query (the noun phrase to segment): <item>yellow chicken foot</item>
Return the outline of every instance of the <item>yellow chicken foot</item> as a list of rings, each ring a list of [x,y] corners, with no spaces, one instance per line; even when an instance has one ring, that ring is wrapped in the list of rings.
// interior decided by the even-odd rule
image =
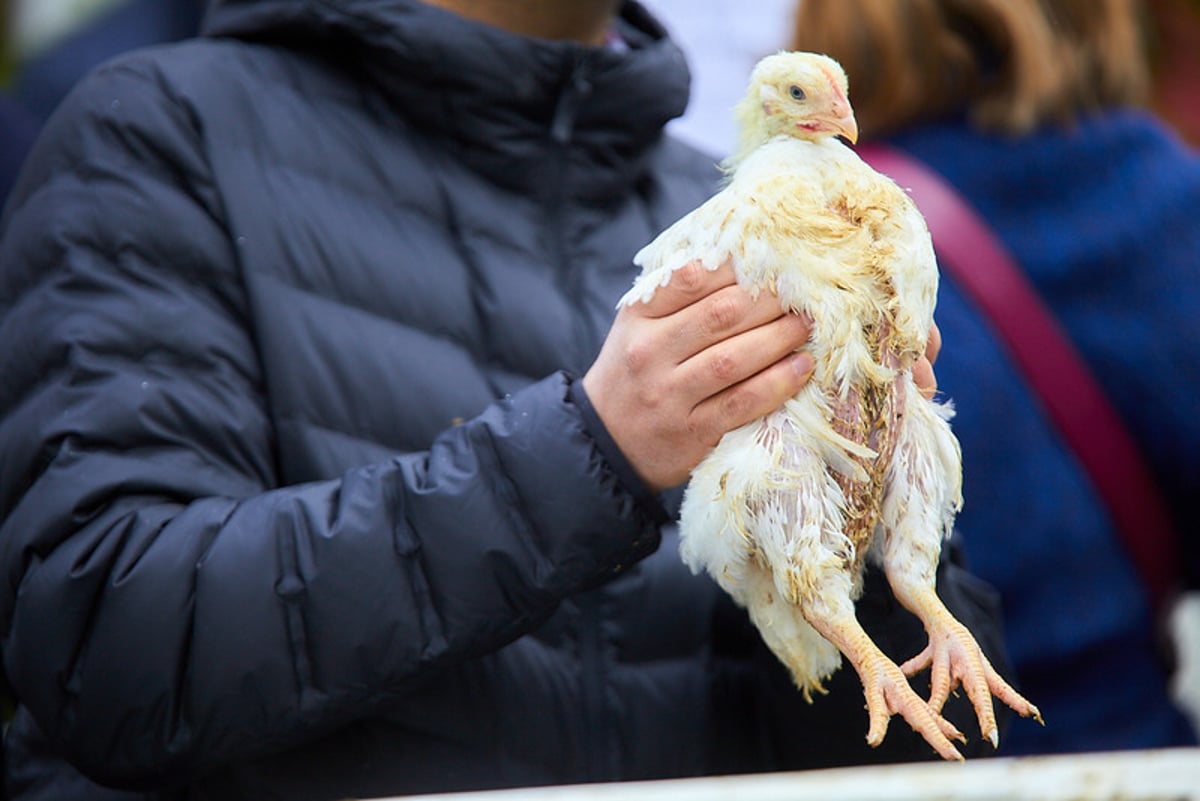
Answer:
[[[929,667],[931,671],[930,708],[939,713],[954,687],[962,685],[974,707],[982,735],[997,748],[999,736],[992,700],[993,695],[1023,717],[1031,717],[1043,724],[1039,710],[1010,686],[993,668],[969,630],[951,615],[932,589],[921,588],[908,593],[899,599],[921,619],[929,636],[929,643],[924,650],[901,666],[903,673],[910,677]]]
[[[891,716],[898,713],[945,759],[962,761],[963,757],[951,742],[952,738],[965,743],[965,737],[953,724],[946,720],[913,690],[901,669],[875,645],[853,616],[833,620],[809,620],[818,632],[837,647],[857,671],[864,689],[869,717],[868,744],[875,748],[884,739]]]

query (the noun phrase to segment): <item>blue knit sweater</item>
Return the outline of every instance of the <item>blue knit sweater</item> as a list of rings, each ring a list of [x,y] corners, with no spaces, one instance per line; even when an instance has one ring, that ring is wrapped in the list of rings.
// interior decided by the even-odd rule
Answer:
[[[1189,554],[1183,568],[1198,574],[1196,515],[1187,513],[1200,484],[1200,160],[1144,114],[1120,111],[1086,120],[1067,130],[1048,130],[1023,138],[988,137],[954,121],[913,130],[892,140],[949,179],[993,226],[1063,324],[1141,444],[1179,520]],[[982,314],[949,278],[944,278],[936,316],[947,344],[936,366],[941,390],[958,405],[955,427],[964,449],[965,507],[959,519],[974,569],[1001,590],[1007,615],[1007,637],[1023,693],[1042,708],[1046,728],[1018,720],[1001,749],[1009,754],[1170,746],[1196,742],[1196,735],[1169,700],[1165,674],[1154,654],[1152,624],[1143,588],[1092,485],[1031,393]]]

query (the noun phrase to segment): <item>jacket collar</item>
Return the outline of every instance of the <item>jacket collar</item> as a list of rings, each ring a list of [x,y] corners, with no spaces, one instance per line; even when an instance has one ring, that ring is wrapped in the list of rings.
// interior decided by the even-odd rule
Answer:
[[[640,176],[648,153],[661,137],[664,124],[684,111],[689,79],[683,56],[652,17],[635,2],[626,2],[615,28],[625,47],[598,47],[518,36],[468,20],[417,0],[214,0],[205,23],[205,34],[275,41],[297,47],[319,46],[350,58],[415,127],[453,147],[462,163],[507,187],[561,191],[598,202],[619,192]]]

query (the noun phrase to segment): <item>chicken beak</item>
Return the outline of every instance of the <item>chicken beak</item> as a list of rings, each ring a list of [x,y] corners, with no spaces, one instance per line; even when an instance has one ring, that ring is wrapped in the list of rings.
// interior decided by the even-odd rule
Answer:
[[[835,125],[839,133],[847,139],[852,144],[856,144],[858,137],[858,129],[855,117],[851,114],[835,120]]]
[[[858,137],[858,126],[851,107],[843,94],[835,89],[834,99],[830,111],[830,122],[834,131],[847,139],[852,144],[856,144]]]

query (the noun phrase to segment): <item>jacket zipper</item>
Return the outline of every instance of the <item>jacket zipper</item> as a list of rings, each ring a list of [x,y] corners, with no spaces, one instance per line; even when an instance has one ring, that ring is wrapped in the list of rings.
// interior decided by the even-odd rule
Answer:
[[[610,736],[612,723],[605,699],[605,663],[609,656],[603,632],[604,609],[605,601],[601,589],[584,593],[576,597],[579,613],[578,630],[578,647],[582,704],[580,740],[583,752],[581,760],[584,778],[589,781],[616,781],[620,779],[619,756]]]
[[[568,80],[556,104],[550,127],[550,137],[555,146],[556,158],[552,185],[547,195],[547,213],[553,258],[561,271],[560,283],[565,295],[573,301],[582,302],[582,272],[575,259],[571,258],[571,250],[566,229],[567,181],[570,148],[573,142],[575,127],[581,107],[592,93],[588,62],[584,55],[575,56]],[[576,315],[573,336],[575,364],[569,366],[581,371],[589,365],[594,344],[591,339],[585,316]]]
[[[581,701],[578,738],[581,750],[579,761],[582,777],[590,781],[613,781],[619,779],[618,754],[610,747],[608,734],[611,724],[605,700],[605,660],[607,656],[603,633],[603,589],[582,593],[575,598],[578,614],[576,629]],[[547,195],[547,221],[550,226],[551,255],[561,272],[563,292],[572,300],[581,301],[582,287],[582,271],[572,258],[566,227],[567,176],[569,153],[579,112],[593,90],[587,75],[587,60],[580,54],[571,66],[570,76],[556,104],[550,127],[550,137],[555,146],[556,160],[553,182]],[[585,321],[579,319],[573,332],[577,367],[582,370],[587,363],[591,343]]]

